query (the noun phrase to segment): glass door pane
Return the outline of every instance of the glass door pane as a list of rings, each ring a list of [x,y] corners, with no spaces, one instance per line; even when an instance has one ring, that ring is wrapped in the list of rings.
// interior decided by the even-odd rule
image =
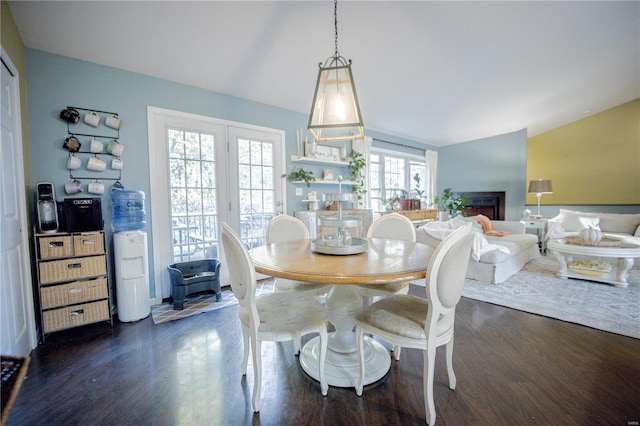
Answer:
[[[281,184],[282,179],[277,178],[283,173],[282,148],[280,138],[273,134],[266,132],[256,132],[248,129],[230,128],[230,149],[231,157],[236,156],[235,160],[231,158],[231,164],[237,164],[237,192],[232,188],[231,193],[238,193],[237,205],[232,202],[232,212],[237,207],[239,226],[239,234],[242,240],[249,249],[264,244],[264,238],[267,225],[274,216],[282,211],[283,188]]]
[[[218,240],[217,229],[218,219],[216,167],[215,143],[222,143],[216,140],[215,135],[177,129],[168,129],[170,194],[173,253],[174,263],[205,258],[218,258]]]

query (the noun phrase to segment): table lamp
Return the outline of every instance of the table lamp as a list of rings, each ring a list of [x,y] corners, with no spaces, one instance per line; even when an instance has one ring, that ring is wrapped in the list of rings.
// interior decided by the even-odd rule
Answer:
[[[540,201],[542,194],[552,194],[552,185],[551,180],[545,179],[531,180],[530,183],[528,193],[535,193],[537,197],[537,214],[529,216],[533,219],[539,219],[543,217],[540,213]]]

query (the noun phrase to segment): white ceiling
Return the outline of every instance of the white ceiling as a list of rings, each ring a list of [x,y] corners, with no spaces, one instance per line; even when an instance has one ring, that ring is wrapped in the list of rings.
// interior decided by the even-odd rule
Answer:
[[[339,52],[351,60],[365,127],[439,146],[496,135],[526,128],[531,136],[580,119],[588,112],[599,112],[640,97],[640,1],[589,1],[579,2],[342,1],[338,5]],[[308,114],[319,64],[334,53],[333,1],[318,1],[196,1],[9,1],[10,8],[25,46],[240,97]]]

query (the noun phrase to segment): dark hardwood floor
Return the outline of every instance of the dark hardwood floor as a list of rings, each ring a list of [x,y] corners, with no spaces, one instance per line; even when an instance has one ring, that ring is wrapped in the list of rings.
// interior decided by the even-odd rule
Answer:
[[[245,425],[396,425],[425,424],[422,384],[422,351],[404,349],[399,362],[392,361],[391,372],[378,383],[366,387],[362,397],[358,397],[353,389],[331,387],[327,397],[322,397],[317,383],[305,375],[292,351],[291,343],[263,343],[263,387],[260,413],[253,414],[250,402],[252,372],[244,379],[240,373],[242,346],[236,306],[173,322],[154,326],[151,317],[135,323],[100,324],[50,335],[33,353],[28,373],[9,419],[9,425]],[[444,347],[437,350],[434,392],[438,425],[637,425],[640,420],[640,340],[609,333],[464,298],[457,309],[454,367],[458,381],[456,391],[449,390],[444,360]],[[424,288],[411,286],[411,294],[424,294]]]

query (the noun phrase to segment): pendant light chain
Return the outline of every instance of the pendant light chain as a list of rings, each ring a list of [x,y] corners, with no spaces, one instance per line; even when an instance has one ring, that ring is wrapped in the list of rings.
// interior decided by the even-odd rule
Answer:
[[[335,52],[334,56],[339,58],[338,43],[338,33],[337,12],[337,0],[334,0],[334,18],[335,38]]]

